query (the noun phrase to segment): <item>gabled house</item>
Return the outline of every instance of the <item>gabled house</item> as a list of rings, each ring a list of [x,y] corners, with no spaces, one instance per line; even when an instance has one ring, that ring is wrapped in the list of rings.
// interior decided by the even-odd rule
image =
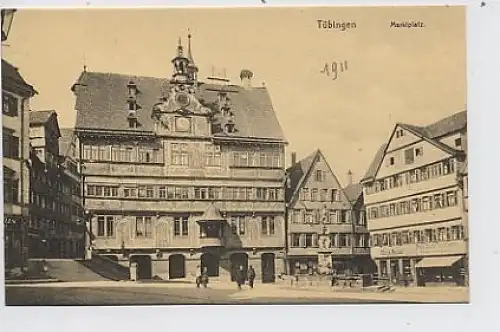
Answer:
[[[362,271],[369,257],[368,242],[368,234],[365,227],[361,224],[363,219],[357,219],[359,214],[354,211],[354,207],[360,198],[362,192],[353,187],[349,189],[349,196],[340,183],[320,150],[316,150],[312,154],[297,162],[293,154],[291,167],[287,169],[286,199],[287,203],[287,272],[291,274],[322,274],[330,272],[332,268],[338,273],[357,273]]]
[[[29,137],[31,142],[30,171],[30,209],[29,234],[28,241],[30,257],[39,258],[73,258],[82,257],[84,227],[78,224],[77,214],[81,212],[79,185],[80,179],[73,159],[75,146],[72,130],[61,130],[59,126],[57,112],[52,110],[30,112],[30,126]]]
[[[449,282],[461,284],[462,280],[456,273],[464,263],[467,247],[464,241],[464,228],[460,202],[461,198],[457,180],[458,170],[463,167],[467,151],[467,112],[463,111],[426,126],[418,126],[400,123],[396,124],[387,142],[383,144],[377,152],[372,163],[361,182],[364,188],[364,201],[367,213],[368,226],[371,236],[371,256],[377,262],[379,276],[395,280],[411,280],[418,285]]]

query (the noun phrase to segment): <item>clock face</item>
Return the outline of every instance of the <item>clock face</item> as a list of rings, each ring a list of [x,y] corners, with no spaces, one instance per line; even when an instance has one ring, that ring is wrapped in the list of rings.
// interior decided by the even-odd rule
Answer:
[[[190,131],[191,123],[190,119],[189,118],[181,117],[177,117],[176,120],[175,125],[176,123],[176,131],[185,132],[186,132]]]
[[[190,101],[188,95],[184,93],[181,93],[177,94],[175,99],[178,104],[182,106],[186,106],[188,105]]]

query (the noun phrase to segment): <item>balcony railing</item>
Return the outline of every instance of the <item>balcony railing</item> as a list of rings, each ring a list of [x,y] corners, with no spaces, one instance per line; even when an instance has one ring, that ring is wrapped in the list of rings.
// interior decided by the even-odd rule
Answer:
[[[222,241],[220,238],[214,237],[203,237],[201,238],[200,239],[200,246],[203,247],[221,247],[222,245]]]

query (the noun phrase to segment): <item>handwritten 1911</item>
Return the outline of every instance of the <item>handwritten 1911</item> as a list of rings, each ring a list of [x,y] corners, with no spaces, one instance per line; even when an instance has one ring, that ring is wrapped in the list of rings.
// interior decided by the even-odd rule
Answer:
[[[320,73],[324,74],[327,76],[331,76],[332,80],[336,80],[339,78],[339,74],[346,72],[348,69],[348,64],[347,60],[342,60],[344,61],[333,61],[330,63],[326,62],[324,66]]]

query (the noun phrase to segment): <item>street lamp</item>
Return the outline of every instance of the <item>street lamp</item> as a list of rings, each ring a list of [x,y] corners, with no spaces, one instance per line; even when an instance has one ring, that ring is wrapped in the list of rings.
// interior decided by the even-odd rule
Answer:
[[[6,40],[10,31],[13,19],[14,14],[16,11],[16,9],[2,9],[1,11],[1,15],[2,31],[1,40],[2,42]]]

